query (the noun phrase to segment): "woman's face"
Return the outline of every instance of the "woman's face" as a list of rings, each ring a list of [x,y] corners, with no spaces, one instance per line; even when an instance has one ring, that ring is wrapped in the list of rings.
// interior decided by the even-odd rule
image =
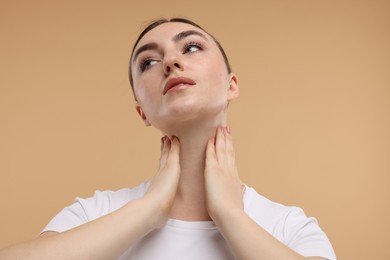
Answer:
[[[222,55],[217,45],[209,35],[200,29],[189,24],[174,22],[168,22],[160,25],[148,32],[139,42],[134,51],[131,67],[133,78],[134,90],[137,100],[137,110],[147,125],[153,125],[163,131],[175,122],[209,118],[226,112],[228,101],[238,96],[238,89],[236,76],[228,71]]]

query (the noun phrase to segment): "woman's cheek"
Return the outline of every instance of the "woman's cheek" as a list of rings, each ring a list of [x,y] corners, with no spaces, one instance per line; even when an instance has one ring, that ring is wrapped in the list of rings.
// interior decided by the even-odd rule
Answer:
[[[226,65],[224,61],[221,57],[217,56],[215,56],[213,60],[214,62],[209,63],[210,67],[209,66],[208,70],[210,73],[209,77],[214,80],[214,84],[219,87],[221,87],[225,89],[227,89],[229,85],[229,74],[227,71]],[[217,76],[215,72],[219,72]]]
[[[139,80],[137,83],[135,90],[137,98],[138,101],[145,100],[148,96],[147,90],[148,91],[147,87],[148,83],[143,80]]]

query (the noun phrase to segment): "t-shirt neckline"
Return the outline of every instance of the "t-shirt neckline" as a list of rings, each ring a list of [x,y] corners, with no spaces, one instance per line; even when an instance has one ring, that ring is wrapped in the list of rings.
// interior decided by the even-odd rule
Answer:
[[[216,229],[216,226],[214,222],[212,221],[187,221],[175,219],[170,218],[169,220],[168,218],[166,225],[168,226],[185,229]]]

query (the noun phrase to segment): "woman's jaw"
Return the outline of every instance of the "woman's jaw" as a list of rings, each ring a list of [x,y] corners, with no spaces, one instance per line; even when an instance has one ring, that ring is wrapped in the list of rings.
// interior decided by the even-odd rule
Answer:
[[[215,135],[217,128],[228,125],[227,124],[226,120],[218,120],[214,119],[216,120],[210,120],[207,122],[201,122],[197,124],[191,124],[181,128],[181,129],[174,130],[170,133],[168,135],[172,136],[176,136],[180,139],[187,140],[195,140],[199,138],[202,139],[207,140],[215,137]]]
[[[163,124],[155,127],[161,131],[163,136],[167,136],[170,138],[177,137],[181,144],[191,144],[191,146],[205,145],[209,139],[214,138],[217,128],[223,126],[227,126],[227,107],[220,112],[198,114],[195,116],[189,115],[191,116],[184,117],[182,116],[178,121],[178,118],[174,118],[171,120],[165,120]]]

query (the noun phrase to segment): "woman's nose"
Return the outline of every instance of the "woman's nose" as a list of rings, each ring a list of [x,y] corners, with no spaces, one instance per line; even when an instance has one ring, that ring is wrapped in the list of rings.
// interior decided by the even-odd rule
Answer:
[[[164,60],[164,73],[167,75],[171,73],[172,71],[177,70],[183,70],[184,68],[182,63],[180,59],[177,58],[177,56],[173,55],[169,57],[166,57]]]

